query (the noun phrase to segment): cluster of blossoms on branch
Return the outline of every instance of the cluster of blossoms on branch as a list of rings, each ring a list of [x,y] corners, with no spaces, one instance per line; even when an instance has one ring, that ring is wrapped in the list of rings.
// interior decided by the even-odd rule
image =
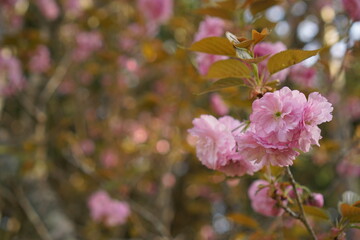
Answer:
[[[331,113],[333,109],[332,105],[327,100],[317,92],[311,93],[307,100],[304,94],[296,90],[290,90],[287,86],[277,91],[265,93],[263,97],[254,101],[252,105],[252,112],[250,116],[250,123],[241,122],[229,116],[226,116],[219,119],[209,115],[203,115],[193,121],[194,127],[188,131],[198,138],[196,146],[197,156],[204,165],[211,169],[217,170],[221,171],[230,176],[241,176],[245,174],[252,174],[260,169],[265,165],[280,166],[280,167],[292,165],[295,158],[299,155],[299,151],[306,152],[310,150],[311,145],[318,145],[321,138],[319,124],[330,121],[332,117]]]
[[[125,202],[120,201],[112,199],[106,192],[102,191],[98,191],[91,195],[88,201],[88,205],[90,209],[92,219],[97,222],[103,222],[105,225],[110,227],[123,224],[126,222],[130,214],[130,209],[129,205]]]

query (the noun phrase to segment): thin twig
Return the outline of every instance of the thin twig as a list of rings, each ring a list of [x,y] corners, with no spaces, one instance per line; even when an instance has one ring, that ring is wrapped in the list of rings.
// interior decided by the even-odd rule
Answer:
[[[40,99],[44,101],[45,104],[51,97],[59,86],[63,80],[70,66],[71,62],[71,55],[67,52],[61,60],[52,77],[50,78],[41,94]]]
[[[166,239],[172,239],[170,232],[168,230],[162,222],[153,214],[149,211],[133,201],[129,201],[132,208],[135,211],[147,220],[152,223],[153,223],[159,233],[162,234],[163,237],[166,237]]]
[[[298,218],[305,226],[311,235],[314,240],[317,240],[316,234],[310,225],[306,217],[303,206],[301,202],[300,197],[297,191],[296,184],[296,182],[290,170],[290,167],[287,166],[286,169],[287,175],[289,176],[291,185],[292,185],[295,195],[297,204],[299,208],[300,212],[298,216],[300,217]]]
[[[44,240],[53,240],[48,230],[45,225],[42,221],[40,217],[34,209],[33,207],[25,195],[21,187],[17,190],[16,194],[19,203],[23,209],[27,216],[29,220],[33,225],[40,237]]]

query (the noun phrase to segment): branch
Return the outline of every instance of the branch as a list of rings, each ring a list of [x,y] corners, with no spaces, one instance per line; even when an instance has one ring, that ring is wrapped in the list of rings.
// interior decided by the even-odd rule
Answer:
[[[33,225],[42,240],[53,240],[48,230],[45,225],[42,221],[40,217],[34,209],[30,202],[25,195],[22,189],[20,188],[19,188],[16,193],[17,198],[19,203],[23,209],[29,220]]]
[[[133,201],[129,201],[130,204],[132,209],[140,215],[151,223],[153,223],[159,233],[163,235],[163,237],[167,237],[164,239],[172,239],[170,232],[168,230],[162,222],[153,214],[149,211]]]
[[[296,201],[300,211],[298,218],[305,226],[311,235],[314,240],[317,240],[316,234],[310,225],[306,217],[303,206],[301,202],[300,197],[297,191],[296,184],[296,182],[290,170],[290,168],[288,165],[286,168],[286,172],[288,175],[290,179],[290,182],[292,186],[296,197]]]
[[[50,78],[41,94],[40,99],[45,103],[49,100],[61,83],[65,76],[71,63],[71,55],[68,53],[66,53],[59,63],[57,68],[56,68],[55,72],[51,78]]]

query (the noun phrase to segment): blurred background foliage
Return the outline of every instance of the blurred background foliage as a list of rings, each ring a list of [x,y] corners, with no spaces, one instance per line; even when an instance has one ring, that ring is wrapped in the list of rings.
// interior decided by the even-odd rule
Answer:
[[[262,217],[251,210],[247,194],[248,184],[257,177],[229,178],[222,174],[205,169],[196,158],[192,139],[187,133],[193,118],[203,114],[219,115],[211,106],[211,93],[196,95],[211,83],[198,74],[195,54],[185,49],[192,44],[200,23],[207,16],[222,18],[226,24],[226,29],[239,36],[249,36],[251,29],[269,28],[271,33],[266,40],[271,42],[282,41],[287,47],[309,50],[326,47],[320,56],[309,59],[306,63],[317,68],[317,83],[309,88],[288,79],[284,84],[306,92],[319,91],[330,99],[335,108],[333,121],[322,126],[323,134],[320,147],[315,147],[310,154],[301,155],[295,163],[295,178],[302,184],[325,195],[325,208],[336,208],[342,192],[349,190],[359,193],[360,159],[360,83],[360,22],[353,22],[343,9],[341,1],[319,0],[315,1],[287,0],[220,1],[210,0],[197,1],[175,0],[169,17],[165,20],[151,21],[139,6],[139,1],[127,0],[0,0],[0,78],[1,82],[0,165],[0,239],[7,239],[213,239],[305,239],[307,234],[304,228],[296,223],[280,232],[274,230],[279,226],[291,225],[286,217],[275,219]],[[105,190],[115,199],[128,202],[132,214],[124,225],[108,227],[91,219],[87,203],[89,196],[97,190]],[[229,114],[242,120],[246,119],[250,111],[249,91],[244,88],[228,88],[218,92],[229,109]],[[262,227],[262,232],[246,221],[228,219],[228,215],[236,213],[248,215]],[[316,231],[325,232],[329,230],[326,224],[320,222],[316,224]],[[348,232],[348,239],[358,239],[360,233]]]

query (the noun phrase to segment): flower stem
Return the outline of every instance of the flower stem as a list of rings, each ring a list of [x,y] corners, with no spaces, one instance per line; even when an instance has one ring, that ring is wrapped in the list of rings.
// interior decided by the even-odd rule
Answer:
[[[295,194],[296,200],[298,206],[300,211],[298,219],[304,224],[308,231],[311,235],[314,240],[317,240],[316,234],[310,225],[306,217],[303,206],[301,202],[300,197],[296,188],[296,182],[290,170],[290,168],[288,165],[286,168],[286,172],[290,179],[290,182],[293,188]]]

